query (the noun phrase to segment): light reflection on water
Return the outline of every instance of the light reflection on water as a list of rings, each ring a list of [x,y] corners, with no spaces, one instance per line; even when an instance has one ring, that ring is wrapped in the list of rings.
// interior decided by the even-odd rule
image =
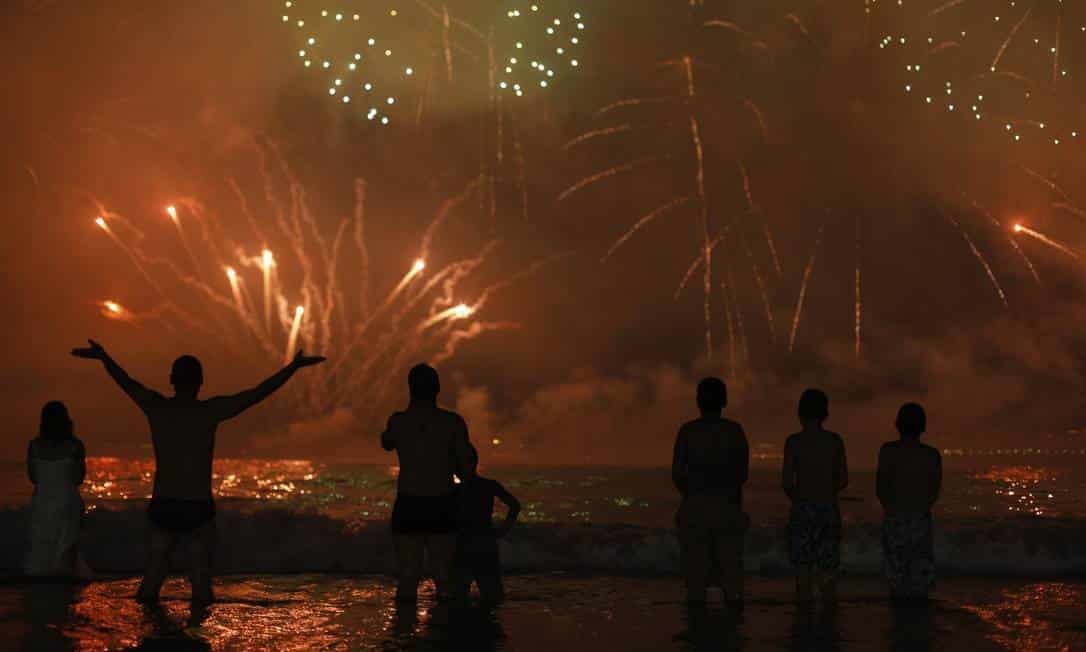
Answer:
[[[793,605],[789,579],[751,578],[746,612],[740,621],[713,607],[700,615],[684,613],[677,579],[540,575],[509,578],[510,600],[497,610],[436,608],[425,591],[417,606],[398,610],[387,578],[303,575],[222,578],[216,583],[219,602],[193,620],[184,598],[186,586],[176,579],[167,583],[161,609],[143,608],[131,599],[137,585],[134,579],[99,582],[81,588],[57,584],[0,586],[0,632],[7,643],[45,652],[66,649],[91,651],[125,649],[218,650],[416,650],[420,649],[566,651],[598,649],[645,650],[688,649],[802,650],[821,649],[856,650],[1077,650],[1086,645],[1082,604],[1084,585],[1067,583],[1008,583],[991,580],[960,580],[941,583],[937,601],[924,608],[892,609],[880,581],[844,579],[839,607],[814,614]]]

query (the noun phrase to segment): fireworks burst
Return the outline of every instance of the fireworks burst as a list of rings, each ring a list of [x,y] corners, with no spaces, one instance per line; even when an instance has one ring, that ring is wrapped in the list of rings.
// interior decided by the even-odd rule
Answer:
[[[439,252],[436,245],[451,214],[463,209],[482,184],[475,180],[458,196],[446,200],[421,236],[418,248],[407,260],[406,271],[378,303],[370,300],[373,278],[366,235],[366,184],[356,181],[354,213],[327,233],[306,201],[304,190],[288,166],[280,160],[276,172],[261,167],[269,225],[254,220],[250,211],[252,204],[237,183],[233,184],[251,241],[241,243],[230,238],[230,222],[192,198],[179,199],[164,210],[179,231],[199,246],[185,247],[191,258],[170,256],[169,232],[152,237],[135,226],[135,220],[104,210],[95,222],[128,256],[141,274],[163,298],[163,304],[147,314],[132,313],[114,298],[98,303],[104,317],[135,324],[154,317],[167,326],[174,317],[214,338],[228,351],[278,361],[291,358],[299,346],[328,356],[330,363],[294,390],[295,409],[303,415],[319,416],[344,405],[359,409],[361,418],[373,417],[405,366],[422,358],[437,362],[454,354],[459,345],[486,332],[517,326],[509,321],[486,321],[481,318],[489,299],[525,273],[488,282],[486,276],[501,243],[490,240],[468,256],[450,257]]]
[[[325,75],[328,81],[327,94],[344,105],[356,106],[367,119],[387,126],[400,96],[406,89],[412,88],[417,69],[416,53],[403,40],[405,18],[395,2],[383,9],[366,8],[363,13],[328,9],[310,0],[285,0],[283,8],[282,21],[295,27],[298,35],[297,54],[302,66]]]
[[[929,107],[996,129],[1011,143],[1045,143],[1052,146],[1066,145],[1078,139],[1083,126],[1067,118],[1065,91],[1074,73],[1067,53],[1086,38],[1086,26],[1072,22],[1070,4],[1060,0],[1023,2],[982,2],[978,0],[907,0],[885,10],[896,12],[893,33],[884,34],[879,47],[900,50],[905,57],[903,90]]]
[[[610,258],[642,228],[665,215],[681,212],[692,214],[698,234],[698,255],[679,285],[679,294],[697,269],[702,272],[702,317],[704,325],[704,347],[708,358],[714,355],[712,301],[715,269],[712,252],[725,241],[724,235],[738,218],[731,218],[723,225],[714,215],[727,201],[710,201],[704,106],[700,90],[705,85],[714,83],[701,78],[706,69],[713,70],[692,55],[684,53],[661,63],[656,69],[672,75],[675,93],[669,96],[622,98],[596,111],[597,119],[609,121],[617,118],[617,122],[596,127],[568,142],[564,148],[568,150],[598,142],[608,142],[616,138],[629,138],[666,129],[674,134],[674,149],[637,157],[583,177],[559,194],[559,201],[565,200],[579,192],[612,178],[648,168],[658,168],[661,163],[690,165],[689,184],[679,196],[669,197],[633,222],[625,232],[621,233],[603,256],[604,261]],[[730,176],[735,186],[741,187],[746,214],[757,214],[746,169],[740,153],[732,160],[730,169],[712,171],[717,178]],[[738,102],[757,132],[764,134],[767,128],[764,115],[752,99],[744,97]],[[778,275],[780,270],[771,234],[767,224],[764,230]],[[764,295],[764,280],[751,253],[752,268]],[[718,28],[735,24],[713,20],[696,29]],[[731,32],[745,42],[747,35],[740,28]],[[734,351],[734,332],[729,332],[729,352]],[[698,16],[700,9],[695,2],[690,8],[691,16]],[[773,317],[766,301],[767,318],[772,330]],[[727,327],[733,328],[730,315]]]
[[[546,89],[568,71],[581,65],[580,54],[586,26],[583,13],[577,9],[565,14],[556,13],[551,7],[556,3],[545,0],[523,0],[511,3],[506,13],[507,28],[502,30],[501,60],[496,63],[502,68],[497,86],[503,91],[521,97],[532,88]]]

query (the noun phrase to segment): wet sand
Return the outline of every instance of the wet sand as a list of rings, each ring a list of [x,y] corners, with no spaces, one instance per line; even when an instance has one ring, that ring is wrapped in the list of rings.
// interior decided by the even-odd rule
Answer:
[[[8,649],[41,650],[435,650],[704,650],[1067,650],[1086,649],[1086,582],[1035,582],[969,578],[942,580],[936,600],[927,608],[893,609],[880,582],[873,578],[844,578],[838,608],[811,612],[791,603],[791,584],[787,578],[749,577],[747,607],[740,619],[715,606],[692,618],[681,602],[677,579],[550,574],[508,578],[509,601],[493,612],[476,607],[454,610],[435,607],[425,591],[417,609],[396,610],[389,578],[377,576],[292,575],[224,577],[217,581],[218,602],[191,627],[186,583],[174,578],[167,584],[161,609],[145,609],[132,600],[137,580],[131,577],[82,585],[9,583],[0,586],[0,638]]]

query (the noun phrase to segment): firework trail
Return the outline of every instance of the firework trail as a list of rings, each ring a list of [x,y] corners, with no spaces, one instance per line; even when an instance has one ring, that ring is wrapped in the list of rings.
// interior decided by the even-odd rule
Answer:
[[[954,217],[941,211],[940,213],[958,232],[966,242],[974,256],[985,272],[993,287],[999,297],[1005,308],[1009,308],[1009,304],[1004,291],[987,259],[979,249],[966,231]]]
[[[796,338],[803,313],[806,295],[813,269],[815,264],[818,251],[821,245],[823,230],[823,226],[820,226],[818,232],[811,255],[805,268],[794,314],[792,326],[789,338],[788,349],[789,354],[793,352]]]
[[[681,280],[674,293],[674,299],[678,299],[698,269],[702,268],[706,261],[706,256],[703,250],[691,263]],[[710,252],[722,243],[727,233],[730,229],[731,225],[729,224],[716,235],[710,242],[708,248]]]
[[[306,200],[305,191],[274,147],[260,148],[261,157],[272,154],[271,165],[259,165],[270,224],[254,248],[238,244],[225,235],[225,223],[196,202],[186,199],[186,212],[167,211],[183,222],[187,215],[201,223],[207,241],[190,248],[198,267],[217,267],[221,274],[207,283],[181,269],[168,255],[160,255],[158,242],[130,226],[133,221],[101,209],[97,225],[127,253],[142,277],[167,299],[150,313],[133,313],[113,299],[98,304],[105,318],[138,323],[155,317],[166,324],[165,313],[187,316],[190,307],[205,318],[186,317],[226,344],[238,340],[249,355],[277,361],[290,358],[298,348],[318,348],[331,362],[288,394],[296,410],[313,417],[342,406],[355,407],[380,390],[387,377],[399,377],[405,360],[448,358],[460,344],[476,336],[509,325],[510,321],[476,322],[489,296],[539,268],[535,265],[511,278],[494,281],[473,302],[461,300],[466,282],[476,285],[487,277],[480,267],[497,245],[492,242],[468,259],[443,256],[437,246],[441,228],[455,208],[461,206],[479,184],[474,181],[464,193],[445,202],[421,236],[419,254],[374,309],[370,305],[371,276],[365,225],[365,183],[356,182],[353,216],[339,222],[334,231],[326,235]],[[125,224],[136,236],[129,242],[111,229],[111,224]],[[349,265],[342,262],[344,247],[352,241],[358,253]],[[248,290],[249,273],[262,285],[256,303]],[[243,187],[233,181],[237,193]]]
[[[743,319],[742,306],[738,299],[733,278],[731,266],[730,262],[725,264],[726,282],[725,291],[730,295],[729,304],[732,308],[731,312],[735,314],[737,340],[742,354],[741,358],[749,367],[750,357],[750,353],[746,331]]]
[[[1043,284],[1038,271],[1030,258],[1010,232],[1006,234],[1007,239],[1012,248],[1023,261],[1023,262],[1038,286],[1042,286]],[[976,210],[993,224],[1000,233],[1006,233],[1004,226],[1001,221],[994,217],[986,208],[970,197],[966,196],[966,198]]]
[[[740,230],[740,239],[745,253],[750,263],[752,274],[758,288],[765,313],[771,342],[776,342],[776,330],[773,312],[769,298],[768,293],[767,285],[747,240],[745,236]]]
[[[862,356],[862,325],[863,311],[862,276],[862,242],[859,216],[856,220],[855,255],[854,301],[854,318],[855,356],[857,360]]]
[[[1068,246],[1046,235],[1024,225],[1020,224],[1014,224],[1013,229],[1014,233],[1020,233],[1031,237],[1047,245],[1076,260],[1079,260],[1079,255]]]
[[[709,207],[705,181],[705,163],[700,124],[698,117],[694,109],[696,92],[692,58],[687,55],[682,58],[682,66],[686,87],[686,96],[689,109],[690,140],[695,154],[696,169],[695,174],[695,187],[699,205],[699,226],[702,243],[704,263],[703,270],[703,314],[707,357],[712,360],[713,354],[711,307],[712,285],[712,246],[709,230]]]
[[[684,196],[670,201],[662,205],[651,211],[642,217],[614,242],[600,261],[605,262],[624,244],[639,230],[660,216],[693,200],[693,196]]]
[[[567,199],[572,195],[594,184],[606,179],[631,171],[648,164],[671,158],[666,156],[648,156],[639,158],[624,164],[619,165],[583,178],[568,188],[558,195],[558,201],[563,201]]]

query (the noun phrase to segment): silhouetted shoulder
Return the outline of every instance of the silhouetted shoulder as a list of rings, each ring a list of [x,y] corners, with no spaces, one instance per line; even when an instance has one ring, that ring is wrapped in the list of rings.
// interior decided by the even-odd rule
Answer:
[[[452,423],[459,424],[466,424],[466,423],[462,416],[453,411],[441,408],[437,408],[437,412],[440,417]]]
[[[722,420],[726,428],[738,434],[745,435],[745,432],[741,424],[738,422],[730,419],[724,418]]]
[[[700,422],[701,421],[696,419],[694,420],[688,421],[681,426],[680,425],[679,434],[680,436],[684,434],[697,427]]]
[[[931,457],[938,461],[941,461],[941,454],[938,448],[925,444],[921,444],[922,449]]]
[[[842,436],[838,433],[831,431],[826,432],[831,436],[835,443],[843,448],[845,444]]]
[[[785,450],[790,449],[796,446],[798,438],[800,437],[802,433],[794,433],[786,437],[785,444]]]

